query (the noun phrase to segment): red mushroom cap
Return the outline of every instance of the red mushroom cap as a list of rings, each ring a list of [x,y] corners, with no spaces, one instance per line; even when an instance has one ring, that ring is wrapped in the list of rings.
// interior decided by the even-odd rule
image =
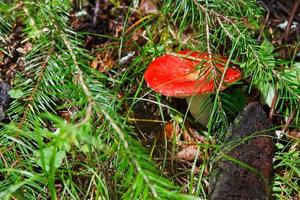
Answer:
[[[186,96],[198,95],[202,93],[213,92],[217,88],[216,84],[221,78],[227,58],[218,56],[213,56],[216,63],[213,68],[208,63],[209,57],[208,53],[193,52],[189,50],[179,52],[175,55],[167,54],[157,58],[150,63],[144,75],[145,80],[152,89],[164,95],[169,96],[183,97]],[[228,67],[223,81],[222,89],[227,88],[227,85],[235,82],[241,78],[241,73],[238,68]],[[213,80],[214,74],[215,76],[217,80]]]

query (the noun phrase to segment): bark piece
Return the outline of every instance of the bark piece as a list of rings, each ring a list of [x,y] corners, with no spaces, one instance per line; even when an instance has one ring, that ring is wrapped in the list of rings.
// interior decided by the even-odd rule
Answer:
[[[234,159],[225,159],[223,156],[222,160],[217,163],[211,177],[210,186],[210,200],[225,200],[241,199],[245,200],[250,199],[264,200],[270,198],[270,193],[269,184],[271,176],[272,166],[272,162],[274,155],[274,145],[270,136],[273,135],[272,125],[259,103],[255,102],[256,103],[250,103],[237,117],[231,126],[225,139],[225,144],[230,144],[227,146],[231,149],[221,152]],[[247,165],[240,164],[242,163]]]

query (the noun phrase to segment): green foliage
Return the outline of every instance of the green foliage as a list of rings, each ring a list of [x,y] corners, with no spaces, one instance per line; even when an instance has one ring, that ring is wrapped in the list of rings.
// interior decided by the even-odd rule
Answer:
[[[58,151],[55,147],[56,146],[52,146],[42,149],[36,153],[38,158],[37,163],[40,167],[42,167],[45,171],[49,172],[51,167],[56,168],[54,169],[61,167],[63,159],[66,157],[66,152],[61,150]],[[50,165],[54,164],[53,165],[53,166]]]
[[[10,97],[14,99],[18,99],[22,97],[23,95],[23,93],[20,89],[16,90],[13,89],[9,91],[9,93]]]
[[[32,49],[25,57],[26,65],[24,71],[16,73],[10,95],[13,99],[7,112],[11,122],[3,127],[0,134],[1,160],[0,164],[1,172],[1,179],[6,179],[0,183],[0,199],[16,198],[33,199],[47,199],[50,195],[52,199],[87,199],[91,198],[104,199],[121,197],[125,199],[154,198],[163,199],[174,198],[180,189],[165,178],[161,177],[153,162],[149,159],[148,152],[132,137],[133,133],[122,117],[114,112],[118,109],[115,94],[107,88],[106,83],[118,84],[104,75],[90,68],[88,62],[90,58],[83,46],[79,35],[69,28],[68,17],[71,7],[69,1],[33,2],[24,0],[21,4],[1,2],[1,23],[6,26],[1,26],[2,31],[8,35],[17,19],[21,19],[24,24],[22,37],[32,44]],[[70,122],[58,116],[60,111],[65,111],[71,114]],[[12,17],[11,24],[3,20],[6,16]]]
[[[299,91],[300,87],[298,63],[294,63],[293,58],[290,60],[280,60],[275,52],[275,47],[269,42],[269,38],[264,38],[263,42],[259,43],[254,36],[259,32],[259,18],[262,16],[263,10],[259,8],[256,1],[219,1],[185,0],[183,1],[165,1],[163,8],[163,14],[169,16],[167,26],[171,31],[175,27],[179,27],[177,36],[169,31],[169,38],[174,41],[179,40],[179,47],[211,52],[213,54],[227,55],[232,62],[238,65],[242,70],[244,79],[251,83],[248,88],[243,88],[245,93],[252,91],[254,88],[260,92],[262,103],[271,106],[274,98],[276,100],[274,108],[281,116],[287,117],[295,113],[294,127],[299,129],[300,105],[300,100]],[[222,137],[228,126],[228,110],[235,110],[233,105],[237,106],[237,112],[242,106],[244,101],[243,94],[238,94],[217,92],[215,99],[214,113],[211,117],[210,123],[208,131],[216,134],[218,138]],[[293,145],[289,143],[284,145],[286,151],[282,152],[282,156],[277,156],[278,160],[285,162],[284,168],[287,174],[291,173],[291,177],[299,180],[299,176],[293,172],[296,168],[290,169],[290,165],[296,166],[294,162],[288,162],[290,153],[287,148]],[[284,179],[276,178],[273,186],[275,192],[281,183],[290,189],[283,192],[291,196],[297,194],[294,186],[287,184],[290,179]],[[190,34],[190,29],[194,32],[186,43],[183,38]],[[296,143],[294,148],[299,148]],[[282,176],[276,173],[276,177]],[[229,99],[236,97],[234,100]]]
[[[274,179],[273,187],[274,197],[277,199],[291,199],[294,197],[291,197],[299,192],[300,176],[300,172],[299,168],[300,164],[300,158],[299,151],[293,148],[296,144],[285,145],[283,144],[287,141],[279,141],[276,145],[277,149],[275,157],[274,171],[276,171]],[[287,150],[288,146],[292,146],[289,149],[288,148]]]
[[[236,114],[246,102],[244,93],[256,87],[263,95],[263,101],[270,105],[274,92],[278,91],[276,108],[281,115],[288,116],[295,109],[299,119],[300,73],[299,63],[278,60],[273,45],[266,40],[259,45],[253,36],[258,29],[258,20],[262,13],[255,1],[234,0],[230,1],[217,0],[207,1],[202,0],[162,1],[161,14],[152,16],[139,26],[145,28],[147,43],[143,46],[133,43],[140,54],[121,72],[113,69],[109,72],[117,78],[109,77],[91,68],[88,63],[92,58],[84,47],[81,33],[76,33],[70,28],[68,14],[71,10],[71,1],[28,1],[9,3],[0,0],[0,51],[6,55],[12,56],[5,46],[9,45],[9,37],[17,20],[23,23],[22,38],[32,44],[32,49],[25,56],[25,70],[16,73],[10,93],[12,100],[6,114],[11,121],[7,124],[2,124],[0,135],[0,199],[48,199],[50,195],[52,199],[196,199],[196,197],[180,194],[189,188],[189,192],[205,198],[207,190],[205,172],[210,165],[210,157],[201,163],[199,174],[195,174],[195,167],[189,171],[191,183],[179,187],[171,181],[176,178],[165,178],[151,158],[150,152],[141,145],[127,120],[130,115],[122,116],[118,113],[124,101],[128,102],[130,112],[135,102],[141,99],[143,85],[142,76],[144,70],[152,58],[160,55],[167,51],[187,48],[210,51],[214,54],[224,54],[243,69],[244,79],[250,79],[251,85],[245,90],[235,90],[230,93],[217,92],[215,96],[214,113],[211,117],[207,138],[212,140],[211,133],[217,133],[215,137],[222,137],[228,125],[227,116]],[[287,179],[276,172],[273,189],[278,197],[282,183],[288,188],[284,192],[288,195],[294,193],[299,180],[299,167],[295,151],[283,151],[276,154],[277,162],[276,169],[283,168],[292,174]],[[124,35],[120,38],[113,39],[120,43],[119,54],[128,36]],[[205,146],[204,155],[208,154],[209,149],[218,149],[218,144]],[[138,88],[133,97],[129,90],[137,82]],[[121,100],[117,95],[119,90],[127,90]],[[68,112],[70,119],[64,118],[60,112]],[[187,38],[189,28],[193,33]],[[156,102],[161,107],[166,106]],[[154,19],[159,22],[153,24]]]

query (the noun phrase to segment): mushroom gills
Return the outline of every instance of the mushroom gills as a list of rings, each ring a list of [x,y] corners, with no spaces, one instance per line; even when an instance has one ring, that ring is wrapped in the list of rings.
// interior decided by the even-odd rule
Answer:
[[[186,101],[188,106],[188,108],[191,114],[195,120],[195,122],[199,123],[206,128],[208,123],[212,112],[213,106],[209,92],[208,94],[203,94],[196,96],[192,96],[186,97]]]

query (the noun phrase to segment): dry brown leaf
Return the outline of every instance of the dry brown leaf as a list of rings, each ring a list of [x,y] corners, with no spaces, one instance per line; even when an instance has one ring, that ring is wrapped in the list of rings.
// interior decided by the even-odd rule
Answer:
[[[133,41],[138,41],[140,38],[144,38],[145,36],[145,30],[142,28],[141,28],[137,30],[133,32],[133,33],[131,37]]]
[[[143,12],[141,13],[148,15],[146,14],[151,14],[159,12],[158,11],[158,1],[156,0],[142,0],[140,6],[140,10]]]
[[[60,117],[61,117],[67,121],[68,122],[70,122],[71,116],[71,112],[68,110],[61,110],[63,111],[59,111],[59,113]]]
[[[294,130],[290,132],[289,135],[290,137],[298,139],[299,137],[300,139],[300,131]]]
[[[112,51],[108,51],[110,50],[103,52],[99,52],[96,54],[95,59],[91,61],[90,66],[95,69],[97,69],[101,72],[106,72],[112,68],[116,63],[115,59],[114,61],[113,58]]]
[[[3,63],[4,57],[4,53],[0,51],[0,66],[4,65],[4,61]]]
[[[189,161],[193,161],[195,159],[198,149],[199,148],[195,145],[190,145],[186,147],[181,150],[177,153],[176,158],[179,160]],[[200,158],[200,152],[198,155],[198,158]]]
[[[15,50],[24,55],[31,51],[32,47],[32,44],[28,42],[23,46],[18,48]]]
[[[173,123],[171,122],[167,122],[165,125],[163,132],[162,138],[164,139],[165,137],[167,140],[168,141],[172,141],[173,136],[174,134],[174,130]]]

